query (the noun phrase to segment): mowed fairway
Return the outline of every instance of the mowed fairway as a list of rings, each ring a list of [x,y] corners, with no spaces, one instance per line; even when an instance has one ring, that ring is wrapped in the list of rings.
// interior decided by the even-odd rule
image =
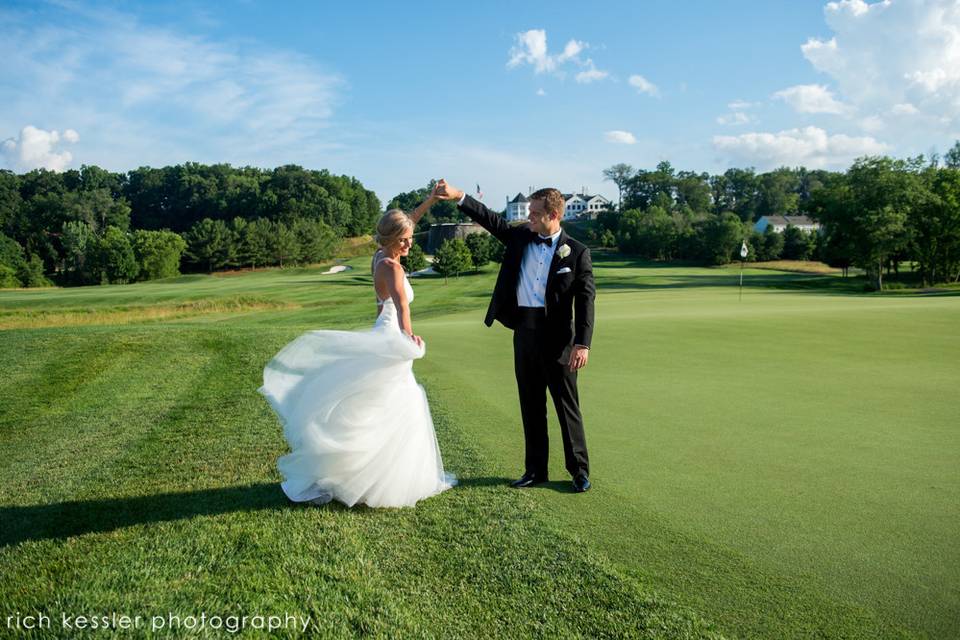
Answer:
[[[598,319],[591,361],[579,380],[595,488],[584,496],[568,493],[557,428],[552,420],[552,484],[520,493],[503,485],[521,471],[522,443],[508,330],[481,325],[495,270],[454,280],[415,281],[414,324],[429,346],[415,370],[430,395],[446,465],[464,479],[462,486],[408,511],[290,507],[278,490],[274,461],[286,449],[277,424],[256,391],[264,362],[288,340],[307,328],[360,328],[372,321],[372,293],[360,259],[354,272],[328,276],[318,270],[276,271],[110,287],[0,293],[0,361],[6,381],[0,393],[0,569],[2,614],[39,609],[84,612],[248,611],[309,613],[332,636],[362,633],[691,637],[957,637],[960,633],[960,371],[960,295],[861,295],[835,279],[748,270],[743,300],[737,300],[736,270],[657,267],[602,257],[597,259]]]

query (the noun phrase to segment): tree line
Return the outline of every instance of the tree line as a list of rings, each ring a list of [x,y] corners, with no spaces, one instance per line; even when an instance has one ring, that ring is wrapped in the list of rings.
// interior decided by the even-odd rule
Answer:
[[[60,173],[41,169],[22,174],[0,171],[0,286],[31,286],[126,282],[176,275],[181,268],[210,271],[227,266],[262,266],[315,262],[332,256],[339,238],[369,233],[381,211],[380,201],[355,178],[291,165],[270,169],[189,163],[161,168],[144,167],[124,173],[111,172],[92,165]]]
[[[600,213],[597,228],[589,230],[587,240],[654,260],[691,260],[719,265],[738,259],[741,243],[747,241],[750,260],[817,259],[845,270],[852,265],[863,269],[874,289],[883,289],[884,272],[898,271],[901,264],[911,262],[923,286],[960,280],[960,141],[943,157],[897,159],[881,156],[859,158],[846,172],[784,168],[761,174],[752,169],[732,168],[719,175],[676,170],[669,162],[662,162],[653,170],[637,170],[623,163],[604,170],[604,176],[618,186],[620,207]],[[762,234],[754,230],[755,221],[770,215],[807,215],[822,225],[821,233],[807,233],[790,226],[782,235],[769,228]]]

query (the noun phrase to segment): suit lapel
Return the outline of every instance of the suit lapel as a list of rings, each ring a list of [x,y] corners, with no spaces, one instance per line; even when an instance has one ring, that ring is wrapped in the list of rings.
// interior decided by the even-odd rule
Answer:
[[[559,265],[563,259],[559,256],[560,248],[566,243],[567,239],[566,233],[561,229],[560,235],[558,236],[557,243],[549,269],[547,279],[545,290],[547,294],[551,291],[551,287],[554,280],[555,273],[559,269]]]

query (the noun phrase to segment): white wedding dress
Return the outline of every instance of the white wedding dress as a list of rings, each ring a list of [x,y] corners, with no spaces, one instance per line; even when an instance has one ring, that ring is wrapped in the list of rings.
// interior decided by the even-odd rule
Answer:
[[[335,499],[349,506],[360,503],[373,507],[407,507],[454,486],[455,477],[445,474],[426,396],[412,373],[413,360],[423,357],[426,350],[400,331],[395,303],[390,299],[380,302],[382,309],[371,331],[354,332],[325,330],[309,331],[284,347],[265,367],[263,385],[259,390],[277,413],[291,451],[276,462],[284,480],[280,486],[292,501],[321,503]],[[404,285],[409,302],[414,299],[412,288],[404,276]]]

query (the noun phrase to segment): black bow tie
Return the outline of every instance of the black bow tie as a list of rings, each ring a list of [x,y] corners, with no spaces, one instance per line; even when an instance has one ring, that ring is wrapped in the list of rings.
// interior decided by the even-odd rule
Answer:
[[[544,244],[549,247],[552,246],[553,239],[550,237],[544,238],[537,235],[533,241],[538,244]]]

